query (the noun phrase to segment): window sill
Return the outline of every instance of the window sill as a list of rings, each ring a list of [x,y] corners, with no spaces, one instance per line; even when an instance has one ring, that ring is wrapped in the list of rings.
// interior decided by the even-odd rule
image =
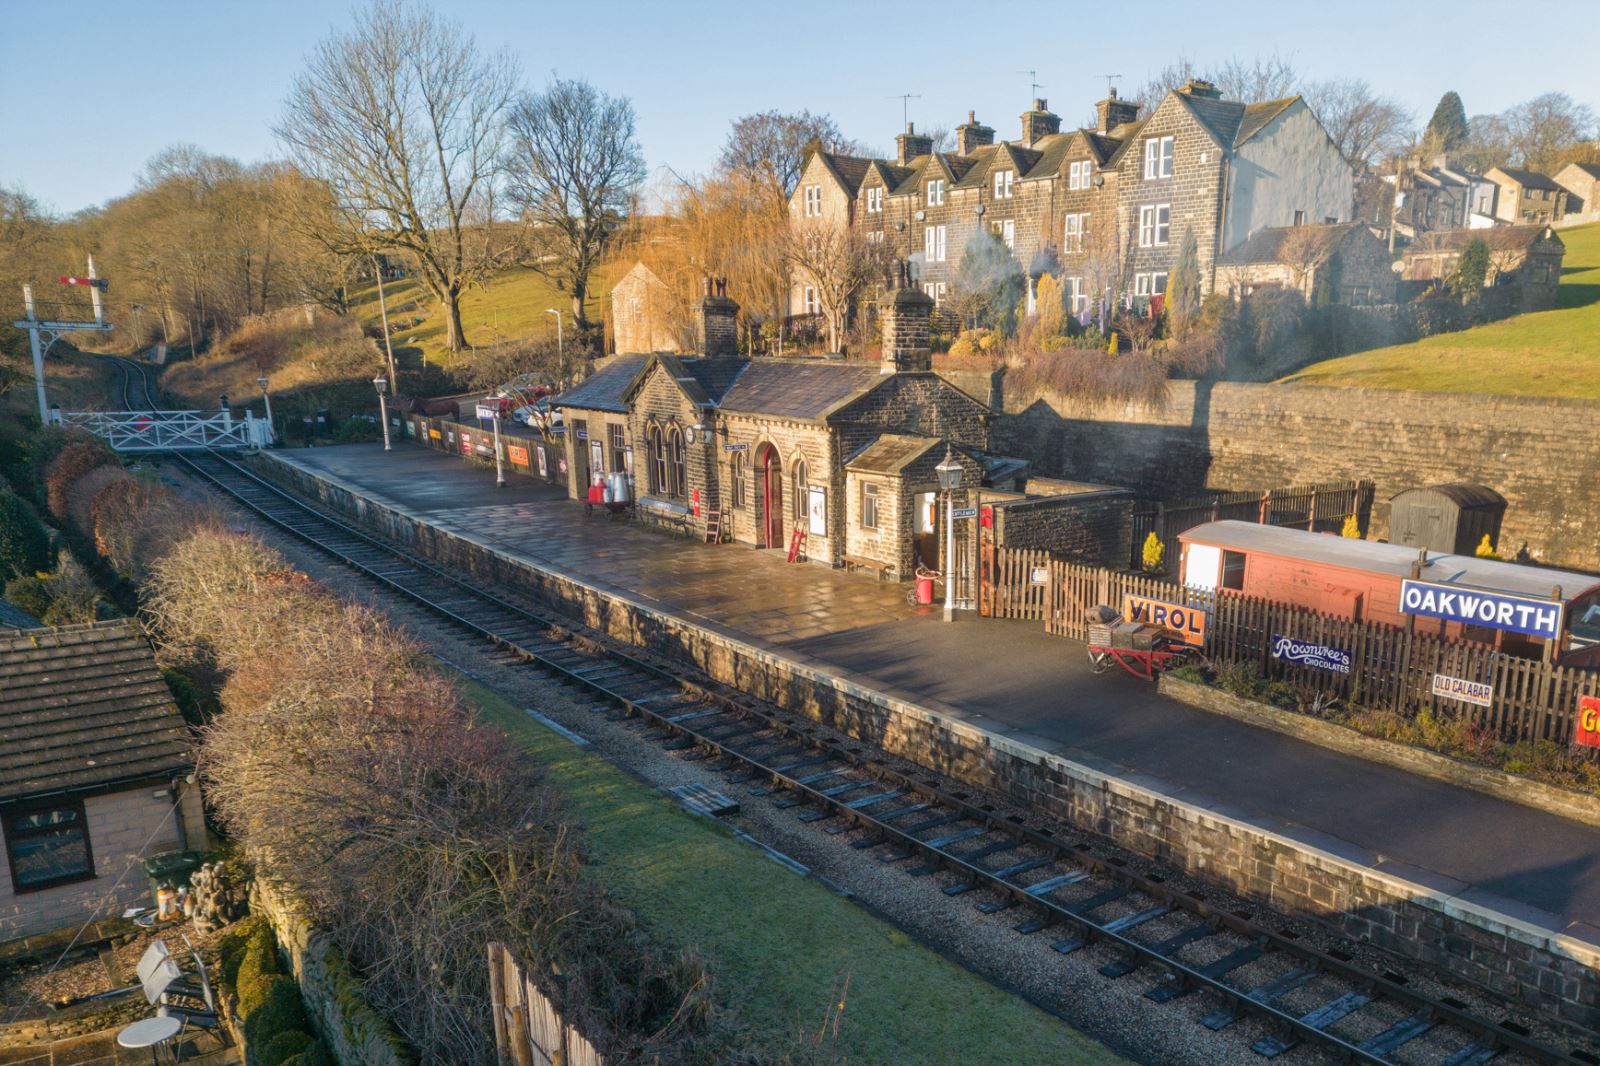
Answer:
[[[71,875],[56,878],[23,886],[17,884],[13,878],[13,895],[20,897],[26,895],[71,885],[94,881],[98,875],[91,871],[87,873]]]

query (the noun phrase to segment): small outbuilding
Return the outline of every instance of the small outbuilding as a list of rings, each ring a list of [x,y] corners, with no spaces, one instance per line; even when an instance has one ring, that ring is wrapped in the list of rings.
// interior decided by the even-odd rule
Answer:
[[[1431,552],[1473,555],[1486,536],[1491,546],[1498,545],[1502,521],[1507,505],[1504,498],[1486,486],[1463,483],[1451,483],[1405,490],[1392,497],[1389,522],[1389,541],[1413,548],[1426,548]]]

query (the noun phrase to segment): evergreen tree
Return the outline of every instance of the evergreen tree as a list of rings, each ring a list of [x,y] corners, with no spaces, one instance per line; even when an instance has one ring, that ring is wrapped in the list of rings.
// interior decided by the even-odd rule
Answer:
[[[49,568],[52,554],[47,531],[31,507],[20,497],[8,489],[0,487],[0,585],[16,577],[25,577]]]
[[[1046,273],[1040,276],[1036,289],[1036,304],[1038,319],[1036,328],[1043,348],[1045,339],[1066,336],[1066,319],[1063,288],[1053,275]]]
[[[1201,306],[1201,282],[1197,241],[1192,228],[1186,228],[1168,281],[1164,307],[1174,335],[1180,337],[1186,334]]]
[[[1434,150],[1447,153],[1455,150],[1466,143],[1471,133],[1463,103],[1458,93],[1452,90],[1442,96],[1427,126],[1424,143]]]
[[[964,318],[974,319],[977,325],[987,326],[1009,336],[1014,324],[1014,308],[1025,293],[1026,277],[1011,250],[998,235],[981,231],[968,242],[954,281],[955,296],[954,303]]]
[[[1458,260],[1455,272],[1451,280],[1452,288],[1456,295],[1463,300],[1475,300],[1481,295],[1488,274],[1490,254],[1487,244],[1482,238],[1473,238],[1464,248]]]

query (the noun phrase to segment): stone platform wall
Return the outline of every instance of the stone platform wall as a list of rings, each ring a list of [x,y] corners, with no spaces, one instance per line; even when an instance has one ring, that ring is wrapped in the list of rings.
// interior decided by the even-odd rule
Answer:
[[[1006,380],[1002,385],[1004,414],[996,420],[993,451],[1031,458],[1039,474],[1129,487],[1147,498],[1176,498],[1207,488],[1251,490],[1338,480],[1367,479],[1377,483],[1372,536],[1388,538],[1388,499],[1403,489],[1453,481],[1482,482],[1509,501],[1499,548],[1508,558],[1524,546],[1541,562],[1600,571],[1600,433],[1600,402],[1554,399],[1237,383],[1169,382],[1166,406],[1088,402]]]
[[[1303,914],[1455,977],[1529,1002],[1590,1028],[1600,1028],[1600,929],[1588,940],[1525,916],[1513,916],[1460,898],[1461,883],[1429,883],[1425,871],[1400,871],[1335,839],[1304,839],[1309,833],[1186,802],[1150,785],[1041,752],[932,709],[900,701],[823,670],[796,662],[565,575],[505,555],[466,536],[454,535],[269,457],[256,462],[266,476],[347,515],[435,560],[460,567],[488,583],[506,585],[600,632],[692,665],[718,681],[785,708],[793,709],[942,774],[998,792],[1087,832],[1290,913]]]

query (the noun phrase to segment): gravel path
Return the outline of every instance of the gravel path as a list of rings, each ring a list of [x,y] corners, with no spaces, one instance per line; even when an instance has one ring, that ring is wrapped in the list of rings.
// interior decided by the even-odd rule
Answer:
[[[910,877],[906,865],[879,862],[876,849],[858,850],[841,845],[852,835],[835,836],[797,819],[798,810],[783,810],[748,793],[751,786],[734,786],[705,763],[662,750],[630,722],[612,722],[587,710],[589,705],[478,639],[468,637],[401,597],[380,589],[300,542],[230,506],[236,528],[252,530],[300,568],[350,599],[375,605],[430,646],[440,658],[521,705],[533,708],[588,740],[597,753],[657,788],[698,781],[739,799],[742,812],[727,821],[759,841],[798,860],[832,886],[938,952],[1045,1009],[1138,1061],[1179,1066],[1223,1066],[1264,1061],[1249,1046],[1267,1031],[1262,1023],[1247,1018],[1218,1033],[1202,1027],[1198,1020],[1218,1005],[1208,997],[1193,995],[1159,1006],[1142,997],[1155,978],[1144,970],[1114,981],[1095,972],[1120,956],[1109,947],[1095,944],[1064,957],[1050,950],[1050,930],[1025,937],[1013,932],[1018,911],[985,916],[973,909],[973,896],[946,897],[939,877]],[[1247,910],[1272,927],[1363,961],[1377,973],[1402,966],[1379,951],[1333,936],[1320,925],[1284,916],[1273,918],[1258,905],[1097,841],[1093,850],[1228,909]],[[1437,995],[1451,995],[1474,1008],[1544,1030],[1535,1018],[1501,1007],[1494,1013],[1475,990],[1443,984],[1405,969],[1410,987]],[[1440,1043],[1426,1036],[1409,1043],[1396,1058],[1399,1062],[1435,1063],[1454,1049],[1455,1035]],[[1183,957],[1201,964],[1244,945],[1226,933],[1194,944]],[[1235,972],[1238,983],[1247,988],[1282,971],[1284,960],[1273,958]],[[1143,926],[1138,938],[1150,943],[1190,923],[1175,915]],[[1325,1061],[1322,1052],[1304,1045],[1275,1059],[1284,1065]],[[190,492],[205,492],[169,466],[163,474]],[[1284,1008],[1304,1011],[1317,1003],[1288,997]],[[986,796],[1003,813],[1019,809],[1010,800]],[[1402,1017],[1398,1007],[1394,1017],[1373,1018],[1372,1032]],[[972,787],[951,782],[950,790],[973,791]],[[910,765],[890,758],[898,770]]]

